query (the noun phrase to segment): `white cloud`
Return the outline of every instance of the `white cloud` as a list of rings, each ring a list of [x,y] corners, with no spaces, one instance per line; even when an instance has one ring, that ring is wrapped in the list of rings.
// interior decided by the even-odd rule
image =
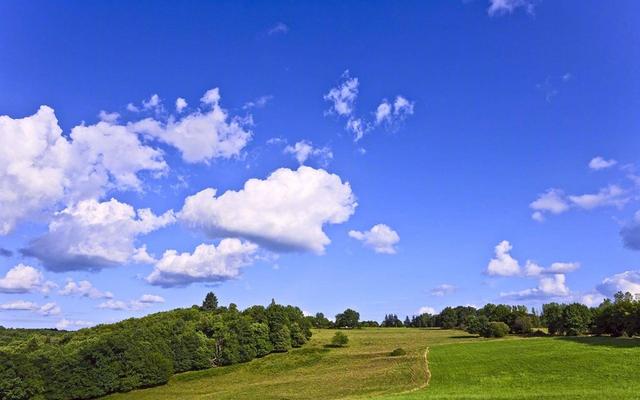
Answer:
[[[379,104],[376,110],[375,115],[375,120],[376,124],[379,124],[383,122],[387,121],[391,118],[392,112],[392,106],[387,100],[383,100],[381,104]]]
[[[543,275],[539,280],[539,284],[536,288],[526,289],[521,291],[501,293],[501,297],[507,297],[520,300],[529,299],[544,299],[558,297],[564,297],[568,296],[572,293],[566,285],[566,276],[562,274]]]
[[[597,290],[605,296],[612,297],[617,291],[628,292],[635,294],[640,294],[640,270],[630,270],[610,276],[604,279],[601,284],[597,286]]]
[[[408,115],[412,115],[414,111],[414,103],[409,101],[405,97],[398,95],[394,102],[394,115],[398,118],[403,118]]]
[[[517,260],[512,257],[510,253],[512,246],[508,241],[502,241],[495,248],[495,257],[490,261],[486,272],[490,275],[536,278],[538,279],[538,287],[518,291],[502,292],[500,296],[521,300],[526,299],[541,299],[557,297],[566,297],[572,294],[566,284],[566,273],[572,272],[579,268],[580,264],[576,262],[554,262],[548,268],[543,267],[531,260],[527,260],[523,268],[521,268]]]
[[[532,213],[531,218],[536,221],[541,222],[542,222],[546,219],[545,218],[543,213],[539,211],[536,211]]]
[[[362,118],[355,115],[355,104],[358,94],[359,81],[356,77],[351,78],[347,69],[342,76],[342,81],[338,86],[331,89],[324,97],[324,99],[331,102],[332,106],[325,114],[335,114],[347,119],[345,129],[354,135],[354,141],[357,142],[368,132],[383,123],[387,126],[393,126],[402,121],[409,115],[412,115],[414,111],[414,103],[400,95],[396,96],[395,101],[391,103],[385,99],[379,104],[374,113],[375,117],[373,121],[369,122]]]
[[[107,112],[103,110],[101,110],[98,115],[99,116],[100,120],[108,123],[114,123],[119,119],[120,115],[119,113],[115,112]]]
[[[585,209],[592,209],[604,206],[610,206],[621,207],[628,202],[630,198],[627,195],[626,191],[616,185],[609,185],[608,187],[601,189],[597,194],[589,194],[569,196],[569,200],[579,207]]]
[[[175,218],[172,210],[157,216],[148,209],[135,209],[130,205],[111,199],[110,201],[100,202],[93,200],[84,200],[57,213],[49,226],[49,232],[31,242],[23,253],[41,260],[45,268],[56,271],[75,270],[95,270],[128,262],[138,253],[134,243],[138,237],[173,223]]]
[[[452,293],[456,291],[456,287],[454,285],[446,284],[442,284],[432,289],[430,293],[433,296],[444,296]]]
[[[487,11],[490,16],[498,16],[508,14],[510,14],[519,8],[523,9],[529,14],[533,14],[535,7],[535,2],[532,0],[489,0],[489,7]]]
[[[354,134],[354,142],[359,141],[370,128],[365,124],[361,118],[349,118],[345,128],[350,131]]]
[[[68,189],[67,176],[68,172],[67,166],[71,151],[71,146],[61,134],[53,109],[42,105],[36,114],[22,119],[13,119],[7,116],[0,116],[0,131],[2,135],[2,146],[0,146],[0,234],[7,234],[12,230],[18,220],[52,205],[63,198]]]
[[[395,254],[396,250],[395,246],[400,240],[398,233],[385,224],[377,224],[367,231],[359,231],[353,230],[349,231],[349,236],[363,242],[364,245],[372,249],[377,253],[390,254]]]
[[[602,303],[602,301],[606,298],[600,294],[596,293],[588,293],[581,296],[579,302],[589,307],[592,307],[597,306]]]
[[[539,276],[545,274],[563,274],[567,273],[572,272],[579,268],[580,264],[577,262],[554,262],[547,268],[542,267],[533,261],[527,260],[524,268],[524,272],[525,276],[532,277]]]
[[[486,273],[490,275],[505,276],[539,277],[552,275],[565,274],[574,271],[580,267],[580,263],[576,262],[553,262],[550,266],[546,268],[531,260],[527,260],[523,268],[521,268],[518,261],[512,257],[510,253],[512,245],[506,240],[499,243],[495,248],[495,257],[489,263],[487,267]]]
[[[45,282],[42,273],[34,267],[22,264],[18,264],[7,271],[4,277],[0,278],[0,293],[25,293],[38,290],[46,294],[54,286],[53,282]]]
[[[196,282],[218,282],[238,277],[241,268],[252,263],[256,252],[258,248],[255,244],[237,239],[227,239],[220,240],[218,246],[211,244],[201,244],[197,246],[193,253],[179,253],[174,250],[169,250],[164,253],[147,279],[149,283],[166,287],[173,286],[181,286]]]
[[[180,113],[185,109],[188,105],[187,101],[184,98],[180,97],[176,99],[175,106],[177,112]]]
[[[330,241],[322,229],[325,224],[338,224],[347,221],[354,212],[357,204],[348,182],[342,182],[341,178],[324,170],[302,166],[295,170],[282,168],[275,171],[266,179],[250,179],[244,184],[244,188],[238,191],[228,191],[217,197],[215,189],[209,188],[186,198],[183,208],[178,215],[179,219],[189,227],[203,231],[211,237],[242,237],[271,249],[282,251],[300,250],[322,253]]]
[[[324,147],[320,148],[314,147],[312,143],[308,141],[303,140],[294,144],[293,146],[289,145],[284,148],[284,153],[288,154],[292,154],[301,165],[305,163],[310,157],[317,157],[321,165],[326,165],[329,160],[333,158],[333,153],[329,147]]]
[[[42,273],[33,267],[22,264],[18,264],[8,271],[3,278],[0,278],[0,292],[5,293],[23,293],[28,292],[38,287],[43,280]]]
[[[49,213],[61,204],[89,197],[99,197],[112,189],[141,189],[138,173],[145,170],[163,171],[167,168],[159,151],[141,143],[135,134],[128,132],[125,128],[102,121],[95,125],[88,126],[80,125],[72,129],[69,141],[63,136],[53,109],[42,105],[34,115],[19,119],[14,119],[8,116],[0,116],[0,130],[4,142],[0,149],[0,234],[8,234],[20,220],[33,217],[42,220],[42,213]]]
[[[531,209],[535,210],[531,217],[535,220],[540,221],[544,221],[544,213],[548,212],[554,214],[560,214],[568,210],[570,206],[566,200],[563,191],[556,189],[548,189],[545,193],[541,194],[538,198],[529,205]]]
[[[512,247],[508,241],[502,240],[495,248],[495,257],[489,261],[486,272],[490,275],[505,276],[514,276],[520,274],[520,267],[517,260],[513,258],[510,254]]]
[[[565,283],[567,277],[563,274],[554,274],[550,276],[541,277],[540,282],[538,288],[542,294],[556,296],[564,296],[569,295],[570,291]]]
[[[418,313],[420,315],[425,314],[429,314],[433,315],[436,314],[436,310],[432,307],[426,306],[424,306],[419,308]]]
[[[609,168],[617,164],[617,161],[613,159],[607,160],[606,160],[600,156],[598,156],[594,158],[589,162],[589,168],[595,170],[600,170]]]
[[[268,30],[268,35],[280,34],[284,34],[288,33],[289,29],[289,27],[285,24],[281,22],[278,22],[278,23]]]
[[[413,114],[414,110],[414,103],[409,101],[405,97],[398,95],[392,104],[385,99],[378,106],[375,113],[375,124],[378,125],[384,123],[391,125],[395,124],[403,120],[408,116]]]
[[[54,302],[49,302],[40,307],[38,310],[39,313],[46,316],[55,315],[59,315],[61,312],[61,308]]]
[[[165,299],[159,295],[145,294],[140,297],[138,301],[142,303],[164,303]]]
[[[84,280],[76,282],[72,279],[68,279],[66,285],[57,293],[64,296],[74,295],[91,298],[92,299],[99,299],[104,298],[109,299],[113,298],[113,294],[108,291],[102,291],[94,287],[90,281]]]
[[[97,307],[101,309],[118,310],[128,310],[129,308],[128,304],[126,302],[118,300],[111,299],[104,302],[100,303]]]
[[[31,311],[46,316],[55,315],[59,315],[61,311],[60,307],[56,303],[52,302],[47,303],[41,306],[33,302],[21,300],[17,300],[9,303],[0,304],[0,310],[9,311]]]
[[[186,116],[179,120],[171,118],[165,124],[157,120],[149,118],[127,125],[131,131],[147,134],[175,147],[181,152],[183,160],[189,163],[203,162],[207,163],[214,158],[230,158],[238,155],[252,137],[251,131],[244,129],[245,121],[239,118],[229,118],[229,114],[219,105],[220,99],[219,88],[208,90],[200,100],[208,110],[204,112],[197,111]]]
[[[143,244],[142,246],[135,249],[133,254],[131,257],[132,261],[137,262],[135,263],[152,264],[154,263],[158,260],[151,255],[147,252],[147,250],[146,245]]]
[[[532,216],[533,219],[540,222],[544,221],[546,213],[557,214],[563,213],[573,207],[589,210],[606,206],[613,206],[621,209],[631,198],[628,191],[616,185],[609,185],[595,193],[579,195],[572,195],[566,196],[562,190],[556,189],[549,189],[529,205],[531,209],[535,210]]]
[[[103,309],[116,310],[121,310],[136,311],[144,309],[150,307],[154,304],[164,303],[165,299],[160,296],[156,295],[144,294],[139,299],[128,301],[128,302],[120,300],[110,299],[99,304],[97,308]]]
[[[263,95],[252,101],[247,102],[243,105],[243,109],[248,110],[246,109],[257,108],[262,108],[266,106],[268,102],[272,100],[274,96],[270,95]]]
[[[524,272],[526,276],[538,276],[542,274],[545,270],[545,269],[534,262],[529,260],[527,260],[527,261],[524,268]]]
[[[580,267],[580,264],[576,262],[553,262],[549,268],[545,270],[545,273],[567,273],[572,272],[576,270]]]
[[[111,178],[116,188],[141,190],[141,183],[137,175],[139,171],[144,170],[162,172],[167,170],[167,165],[163,159],[161,151],[142,144],[136,134],[129,131],[126,127],[112,124],[103,121],[95,125],[86,126],[80,125],[73,128],[71,134],[73,145],[78,151],[77,158],[74,163],[74,168],[85,169],[89,166],[95,166],[101,175]],[[90,175],[95,172],[87,171],[84,175]]]
[[[145,110],[156,109],[160,106],[161,102],[160,98],[157,94],[153,94],[148,100],[143,100],[142,105]]]
[[[355,77],[351,78],[347,69],[342,76],[342,81],[338,86],[331,89],[324,97],[324,99],[332,103],[332,107],[329,112],[334,112],[340,116],[350,116],[354,110],[354,104],[358,94],[358,89],[359,83],[358,78]]]
[[[90,327],[96,324],[90,321],[78,320],[70,320],[63,318],[56,324],[56,328],[60,330],[71,330]]]
[[[128,111],[136,113],[140,112],[140,109],[132,103],[128,103],[126,107],[126,108]]]
[[[9,303],[0,304],[0,310],[25,311],[32,311],[38,308],[37,304],[29,301],[17,300]]]

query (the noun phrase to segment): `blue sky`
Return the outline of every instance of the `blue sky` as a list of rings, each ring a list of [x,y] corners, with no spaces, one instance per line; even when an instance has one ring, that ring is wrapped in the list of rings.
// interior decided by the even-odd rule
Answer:
[[[580,301],[591,305],[618,289],[640,292],[638,257],[640,246],[640,167],[637,163],[640,95],[640,35],[638,2],[480,0],[429,2],[218,2],[178,4],[144,1],[125,5],[113,2],[63,3],[7,1],[0,4],[0,139],[0,307],[0,326],[74,328],[199,303],[207,291],[215,290],[222,303],[234,302],[243,307],[275,300],[333,316],[348,306],[359,310],[363,318],[380,320],[386,313],[414,314],[421,310],[438,311],[448,305],[502,302],[537,306],[546,301]]]

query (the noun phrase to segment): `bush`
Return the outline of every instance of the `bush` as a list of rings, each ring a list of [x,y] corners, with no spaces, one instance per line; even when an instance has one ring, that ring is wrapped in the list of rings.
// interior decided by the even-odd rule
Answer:
[[[533,324],[531,318],[527,316],[518,316],[515,320],[512,328],[514,333],[521,334],[528,334],[532,332],[533,328]]]
[[[390,356],[403,356],[407,354],[405,350],[402,348],[395,348],[390,354]]]
[[[502,322],[498,322],[494,321],[489,323],[486,329],[482,332],[482,336],[489,338],[492,337],[498,338],[506,336],[509,332],[509,327],[506,323]]]
[[[331,344],[336,347],[342,347],[348,344],[349,340],[349,338],[344,333],[340,332],[336,332],[331,341]]]

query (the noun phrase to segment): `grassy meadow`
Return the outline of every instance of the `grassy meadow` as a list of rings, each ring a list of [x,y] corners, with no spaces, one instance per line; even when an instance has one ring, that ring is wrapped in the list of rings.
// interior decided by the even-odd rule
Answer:
[[[640,339],[603,338],[530,338],[480,339],[459,331],[434,329],[368,328],[348,331],[349,346],[342,348],[327,347],[335,330],[314,330],[312,340],[302,348],[279,354],[273,354],[247,363],[179,374],[172,377],[168,385],[108,396],[107,399],[119,400],[174,399],[346,399],[366,398],[390,400],[438,399],[636,399],[640,390],[640,380],[636,379],[640,366]],[[388,354],[400,346],[408,352],[405,356],[392,357]],[[424,356],[428,347],[428,366]]]

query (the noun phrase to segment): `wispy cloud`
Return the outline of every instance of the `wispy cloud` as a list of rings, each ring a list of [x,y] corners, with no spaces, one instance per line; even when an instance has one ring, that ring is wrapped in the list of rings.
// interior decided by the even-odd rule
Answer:
[[[289,32],[289,27],[285,24],[281,22],[279,22],[276,24],[268,30],[268,35],[283,34],[285,34]]]

